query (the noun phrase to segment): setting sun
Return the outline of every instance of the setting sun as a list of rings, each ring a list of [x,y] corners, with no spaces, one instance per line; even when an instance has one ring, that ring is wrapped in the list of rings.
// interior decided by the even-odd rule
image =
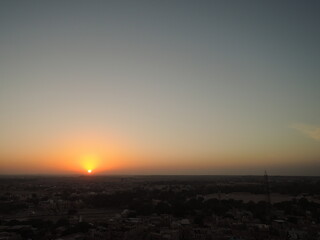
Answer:
[[[82,156],[80,161],[83,168],[84,169],[86,170],[88,174],[92,173],[93,170],[97,168],[100,162],[100,157],[96,155],[90,154],[88,155],[86,155]]]

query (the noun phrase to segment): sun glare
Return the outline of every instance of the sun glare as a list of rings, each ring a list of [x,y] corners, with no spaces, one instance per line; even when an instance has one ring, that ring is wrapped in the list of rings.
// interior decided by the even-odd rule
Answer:
[[[98,167],[99,161],[99,157],[95,155],[85,155],[81,157],[80,164],[82,165],[82,169],[88,173],[86,174],[92,174],[94,170]]]

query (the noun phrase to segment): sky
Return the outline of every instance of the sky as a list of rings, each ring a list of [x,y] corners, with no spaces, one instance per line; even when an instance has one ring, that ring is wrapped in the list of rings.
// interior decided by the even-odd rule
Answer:
[[[320,175],[320,14],[320,1],[306,1],[285,0],[279,1],[242,0],[180,1],[174,0],[144,1],[54,0],[29,1],[3,0],[0,4],[0,174],[80,174],[90,169],[97,174],[261,174],[266,170],[272,175]]]

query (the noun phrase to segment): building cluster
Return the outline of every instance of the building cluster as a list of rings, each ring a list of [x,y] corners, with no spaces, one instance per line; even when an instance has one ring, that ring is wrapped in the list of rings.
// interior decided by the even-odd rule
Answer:
[[[250,202],[246,203],[223,199],[219,198],[225,190],[221,186],[218,192],[218,199],[209,198],[207,186],[207,181],[194,185],[194,181],[181,183],[160,181],[151,181],[143,178],[131,179],[126,178],[112,179],[84,179],[70,178],[63,182],[61,178],[51,179],[40,179],[34,180],[8,180],[0,182],[0,240],[46,239],[51,240],[254,240],[258,239],[293,240],[303,239],[310,240],[320,240],[320,204],[315,201],[320,195],[312,195],[315,202],[306,200],[305,196],[310,196],[306,192],[297,199],[276,204]],[[180,203],[187,207],[184,212],[176,211]],[[216,206],[213,211],[207,201],[212,201]],[[224,211],[216,211],[219,207]],[[167,210],[171,213],[162,213]],[[233,184],[227,183],[225,187]]]

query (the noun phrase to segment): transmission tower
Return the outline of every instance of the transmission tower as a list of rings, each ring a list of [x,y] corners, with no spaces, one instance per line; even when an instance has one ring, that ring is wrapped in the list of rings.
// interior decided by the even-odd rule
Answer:
[[[266,196],[266,200],[269,206],[271,206],[271,201],[270,190],[269,181],[266,169],[265,171],[264,178],[265,190]]]

